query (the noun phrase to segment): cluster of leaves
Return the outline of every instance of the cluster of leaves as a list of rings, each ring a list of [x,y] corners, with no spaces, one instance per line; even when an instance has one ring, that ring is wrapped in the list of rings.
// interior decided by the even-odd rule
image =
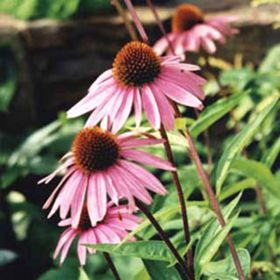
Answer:
[[[107,11],[110,7],[110,1],[106,0],[57,0],[53,1],[47,0],[1,0],[0,5],[0,12],[8,13],[12,15],[17,18],[27,20],[42,18],[67,19],[86,13],[91,14],[97,13],[101,11]]]
[[[280,46],[275,46],[256,70],[249,66],[231,68],[221,72],[218,78],[210,81],[206,87],[208,106],[196,120],[190,113],[190,109],[184,112],[184,118],[176,120],[178,130],[187,124],[202,157],[206,159],[207,150],[203,144],[203,134],[208,131],[211,141],[213,164],[204,166],[211,172],[211,183],[215,187],[227,225],[224,229],[220,227],[211,209],[195,168],[186,155],[186,142],[176,131],[169,134],[187,200],[189,221],[192,239],[190,244],[185,245],[179,206],[170,174],[166,173],[158,174],[167,187],[169,192],[167,197],[156,196],[153,204],[150,209],[169,236],[182,255],[193,245],[195,255],[196,279],[238,279],[234,265],[225,242],[226,235],[231,230],[245,274],[254,279],[279,279],[280,275],[279,265],[280,243],[279,221],[280,181],[279,157],[280,149],[279,130],[280,60]],[[0,157],[0,187],[10,210],[10,217],[17,242],[23,243],[28,250],[31,263],[40,260],[39,266],[44,273],[39,277],[40,280],[59,279],[63,280],[112,279],[103,262],[101,255],[91,256],[85,269],[79,269],[74,250],[62,268],[55,267],[45,272],[50,252],[54,248],[58,235],[56,227],[46,223],[45,219],[39,209],[40,203],[31,202],[18,186],[20,181],[27,177],[46,174],[54,169],[57,163],[57,159],[69,150],[73,138],[83,125],[81,120],[68,122],[62,114],[58,120],[38,130],[17,137],[4,134],[0,135],[1,152]],[[101,244],[93,246],[97,251],[108,252],[112,255],[123,278],[147,280],[182,279],[175,267],[175,260],[163,242],[158,240],[157,233],[146,219],[120,245]],[[25,252],[19,251],[14,252],[0,250],[0,266],[9,265],[17,261],[16,253],[21,260]],[[255,189],[261,189],[264,199],[264,210],[255,197]],[[165,157],[161,147],[151,147],[148,151]],[[7,214],[0,208],[0,222],[4,221]],[[138,242],[124,242],[136,235]]]

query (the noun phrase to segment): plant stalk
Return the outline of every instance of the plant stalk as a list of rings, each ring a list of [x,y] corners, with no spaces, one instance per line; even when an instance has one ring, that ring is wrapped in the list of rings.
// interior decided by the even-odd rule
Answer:
[[[131,15],[136,27],[139,32],[140,35],[143,41],[143,42],[147,43],[149,42],[148,37],[140,20],[138,16],[132,3],[131,4],[131,0],[124,0],[125,3]]]
[[[147,218],[157,231],[160,237],[165,243],[168,247],[178,262],[180,268],[180,272],[188,278],[186,279],[191,279],[189,273],[184,264],[184,261],[181,256],[168,237],[162,228],[156,220],[152,214],[145,205],[145,204],[138,200],[136,202],[137,207],[142,211]]]
[[[171,171],[172,176],[174,184],[175,185],[178,197],[181,210],[182,218],[183,223],[184,235],[186,246],[189,244],[190,240],[190,233],[188,220],[187,209],[183,191],[182,186],[179,179],[178,172],[176,171]],[[164,146],[167,158],[171,162],[174,167],[175,165],[174,159],[173,155],[169,140],[166,132],[163,126],[161,126],[160,131],[161,137],[165,140],[164,142]],[[191,279],[194,279],[194,270],[193,255],[192,248],[190,248],[187,253],[186,255],[187,267],[190,273]]]
[[[121,279],[115,266],[109,254],[110,253],[104,252],[103,254],[106,261],[111,270],[113,275],[116,280],[121,280]]]
[[[123,8],[119,1],[120,0],[111,0],[112,6],[113,4],[121,17],[122,17],[127,30],[132,40],[133,40],[137,41],[138,39],[137,33],[135,31],[131,22],[127,16],[126,12]]]
[[[175,55],[175,52],[172,44],[162,23],[158,14],[151,0],[146,0],[147,5],[148,5],[152,12],[161,31],[161,32],[165,38],[172,53],[173,54]]]
[[[203,166],[192,139],[189,133],[181,130],[180,133],[186,138],[189,148],[190,155],[192,159],[196,166],[199,175],[208,194],[210,202],[221,226],[225,228],[226,224],[222,213],[217,199],[210,184],[210,182],[208,176],[203,168]],[[226,238],[230,251],[232,255],[235,266],[238,273],[239,277],[240,280],[245,280],[245,278],[239,258],[232,239],[230,234],[228,234]]]

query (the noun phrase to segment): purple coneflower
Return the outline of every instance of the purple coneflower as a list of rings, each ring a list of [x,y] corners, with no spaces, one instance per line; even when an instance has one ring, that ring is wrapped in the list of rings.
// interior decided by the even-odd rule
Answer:
[[[205,80],[191,71],[200,70],[198,66],[179,62],[180,58],[176,56],[171,56],[161,57],[156,54],[153,49],[146,44],[137,41],[133,41],[125,45],[116,56],[113,64],[113,68],[104,72],[91,86],[88,93],[84,98],[68,111],[67,116],[73,118],[91,111],[92,112],[85,126],[94,126],[100,122],[102,127],[107,129],[111,128],[112,132],[116,132],[123,126],[129,115],[133,106],[136,124],[140,126],[142,110],[146,113],[147,118],[153,128],[158,129],[162,123],[166,129],[172,129],[174,125],[174,112],[170,101],[187,106],[201,109],[204,96],[201,86],[205,83]]]
[[[159,158],[146,152],[135,149],[142,146],[158,144],[163,142],[162,140],[136,137],[133,133],[127,133],[119,135],[115,135],[98,127],[92,128],[85,128],[79,132],[73,142],[71,152],[64,157],[62,165],[51,174],[39,182],[49,183],[57,174],[66,169],[65,175],[46,202],[42,208],[46,209],[54,202],[48,217],[50,217],[60,208],[60,218],[65,219],[71,209],[72,226],[76,228],[80,220],[83,205],[86,200],[90,220],[93,227],[98,222],[104,219],[107,207],[107,194],[116,205],[120,199],[128,200],[130,209],[135,210],[135,197],[148,205],[152,202],[152,198],[148,191],[149,190],[162,195],[166,195],[166,190],[158,179],[152,174],[135,162],[142,164],[146,164],[156,168],[167,170],[176,170],[169,162]]]
[[[141,219],[133,214],[129,213],[127,206],[120,206],[112,207],[107,204],[106,214],[103,219],[94,226],[92,226],[88,212],[88,208],[84,203],[82,211],[77,227],[72,227],[73,219],[69,218],[61,221],[58,226],[66,226],[68,227],[61,235],[54,253],[54,258],[57,258],[61,252],[60,263],[63,263],[67,255],[71,245],[76,236],[80,236],[77,247],[77,252],[80,263],[83,266],[86,262],[86,255],[87,251],[91,254],[95,253],[94,249],[87,248],[82,244],[88,244],[109,243],[113,244],[118,243],[124,239],[128,233],[130,231],[136,228]]]
[[[168,39],[173,47],[175,54],[183,58],[186,52],[198,52],[201,47],[207,52],[211,54],[216,51],[215,41],[221,43],[225,43],[225,37],[234,35],[239,31],[230,27],[230,23],[233,19],[233,17],[228,16],[209,18],[211,19],[206,19],[202,11],[197,6],[190,4],[182,4],[178,6],[172,19],[172,33],[167,34],[168,40],[163,36],[154,46],[155,51],[159,56],[166,52],[169,54],[172,50],[168,50],[169,46]]]

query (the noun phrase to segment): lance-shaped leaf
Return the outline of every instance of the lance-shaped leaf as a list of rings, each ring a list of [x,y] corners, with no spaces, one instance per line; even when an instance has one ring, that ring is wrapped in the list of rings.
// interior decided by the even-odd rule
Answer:
[[[239,280],[236,269],[231,255],[229,255],[229,256],[222,260],[215,262],[211,262],[209,263],[204,267],[203,274],[214,279],[221,280]],[[242,266],[243,271],[246,277],[247,276],[249,275],[250,267],[250,263],[251,261],[249,252],[245,249],[237,249],[237,253]]]
[[[228,98],[224,98],[216,102],[205,109],[201,114],[199,118],[190,128],[190,132],[193,137],[198,137],[200,133],[204,131],[214,123],[220,119],[226,114],[234,108],[240,101],[243,95],[239,94],[237,94]]]
[[[167,267],[167,264],[163,262],[157,261],[143,260],[144,264],[152,280],[180,280],[182,279],[179,274],[177,270],[173,267]]]
[[[105,252],[116,255],[123,256],[137,257],[142,259],[153,260],[164,261],[170,263],[174,261],[174,257],[164,242],[160,241],[152,240],[147,241],[143,241],[131,242],[124,243],[120,245],[118,244],[85,244],[87,247],[96,249],[99,251]]]
[[[238,159],[233,162],[233,167],[232,165],[233,170],[238,172],[245,176],[253,178],[258,182],[260,186],[264,188],[269,192],[275,197],[279,199],[280,199],[280,184],[271,172],[269,168],[265,165],[263,163],[252,160],[244,159]]]
[[[235,158],[243,149],[245,147],[250,143],[253,137],[259,130],[260,126],[269,114],[273,111],[277,104],[279,98],[270,103],[266,108],[262,110],[254,120],[246,125],[241,131],[241,132],[234,137],[230,142],[226,148],[219,161],[216,173],[216,180],[217,194],[219,194],[221,190],[223,184],[227,176],[231,166]]]

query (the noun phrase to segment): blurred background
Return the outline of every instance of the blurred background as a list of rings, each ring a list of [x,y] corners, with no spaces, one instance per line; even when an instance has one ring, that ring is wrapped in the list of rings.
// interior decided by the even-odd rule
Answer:
[[[50,193],[57,181],[48,186],[37,186],[37,180],[55,168],[59,157],[69,149],[74,135],[82,126],[82,120],[66,121],[64,112],[85,95],[87,89],[99,74],[111,67],[112,61],[116,53],[130,38],[121,20],[108,0],[0,0],[0,186],[0,278],[6,280],[23,278],[30,280],[37,279],[44,280],[83,279],[79,270],[75,254],[69,258],[63,268],[59,269],[57,263],[53,261],[51,255],[59,236],[60,231],[56,226],[57,219],[46,220],[46,214],[41,210],[41,206]],[[276,27],[279,22],[280,8],[278,3],[259,5],[263,1],[235,0],[166,1],[158,0],[153,2],[158,6],[158,11],[167,29],[170,29],[170,18],[176,5],[183,2],[191,2],[197,4],[209,15],[234,15],[238,16],[235,26],[240,29],[240,33],[218,48],[216,58],[210,61],[216,70],[212,74],[208,90],[212,95],[219,90],[215,81],[222,71],[234,66],[240,69],[245,65],[250,65],[250,71],[245,70],[228,77],[228,81],[238,83],[246,81],[266,56],[269,49],[279,42],[280,32]],[[135,0],[139,14],[147,30],[152,42],[162,36],[151,13],[145,5],[145,0]],[[90,257],[86,270],[95,280],[111,279],[101,255]],[[139,271],[140,261],[136,259],[117,258],[116,262],[122,273],[129,279],[138,274],[140,279],[144,279]],[[202,58],[194,55],[189,58],[196,62],[205,63]]]

